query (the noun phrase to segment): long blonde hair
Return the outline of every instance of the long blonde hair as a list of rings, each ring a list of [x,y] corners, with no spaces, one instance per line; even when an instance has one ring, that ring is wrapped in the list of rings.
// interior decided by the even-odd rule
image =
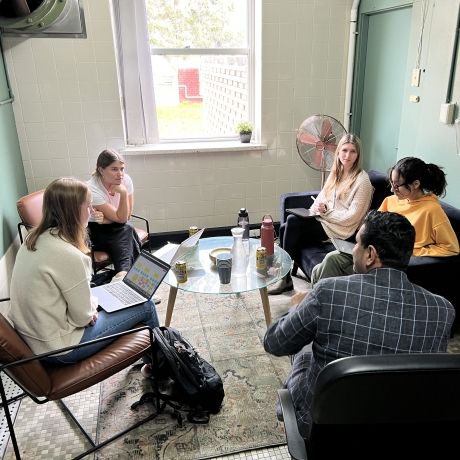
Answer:
[[[83,252],[87,254],[90,250],[88,246],[89,241],[86,228],[81,221],[81,206],[86,201],[88,192],[88,186],[82,181],[72,178],[61,178],[53,181],[46,187],[43,198],[43,206],[42,219],[39,225],[29,233],[25,243],[27,248],[32,251],[36,251],[36,243],[41,234],[49,230],[60,238],[68,242]]]
[[[342,137],[337,146],[335,153],[334,161],[329,175],[325,183],[323,189],[327,198],[335,191],[337,198],[344,196],[352,187],[357,177],[362,172],[361,161],[361,141],[357,136],[351,133],[347,133]],[[357,153],[357,157],[355,162],[352,167],[348,175],[344,180],[344,169],[342,163],[340,162],[339,155],[340,151],[344,144],[353,144]]]

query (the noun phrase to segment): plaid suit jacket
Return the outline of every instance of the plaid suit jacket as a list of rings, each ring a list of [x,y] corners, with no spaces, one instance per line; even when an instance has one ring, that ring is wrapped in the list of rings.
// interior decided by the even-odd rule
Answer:
[[[355,355],[394,353],[428,353],[445,352],[455,315],[454,307],[445,299],[411,283],[404,272],[391,268],[378,268],[366,273],[321,280],[296,309],[292,310],[270,326],[265,335],[264,346],[266,351],[276,356],[295,355],[290,373],[285,383],[294,402],[300,433],[308,439],[311,422],[310,408],[313,396],[312,390],[321,369],[335,359]]]

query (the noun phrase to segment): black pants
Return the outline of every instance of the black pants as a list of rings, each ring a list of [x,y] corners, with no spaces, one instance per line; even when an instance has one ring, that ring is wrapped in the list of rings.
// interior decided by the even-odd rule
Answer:
[[[120,224],[122,223],[100,224],[93,222],[88,222],[88,228],[93,250],[97,250],[107,252],[111,257],[116,272],[123,271],[128,271],[139,254],[141,245],[139,238],[136,231],[130,223]]]
[[[294,215],[289,215],[285,223],[280,226],[280,245],[290,256],[294,260],[298,260],[298,256],[302,245],[302,241],[307,241],[312,244],[329,239],[323,228],[322,224],[316,218],[300,218]]]

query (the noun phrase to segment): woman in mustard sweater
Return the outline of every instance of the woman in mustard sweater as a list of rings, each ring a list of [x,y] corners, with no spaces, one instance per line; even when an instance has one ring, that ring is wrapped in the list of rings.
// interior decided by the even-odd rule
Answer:
[[[439,196],[444,196],[447,184],[444,173],[440,167],[434,164],[427,164],[423,160],[413,157],[407,157],[400,160],[390,169],[389,180],[393,195],[385,198],[378,210],[395,212],[405,216],[415,228],[416,234],[413,255],[418,256],[447,257],[459,254],[459,242],[447,216],[439,203]],[[351,256],[334,251],[326,255],[322,263],[313,268],[311,279],[313,285],[323,278],[353,274],[353,264]]]

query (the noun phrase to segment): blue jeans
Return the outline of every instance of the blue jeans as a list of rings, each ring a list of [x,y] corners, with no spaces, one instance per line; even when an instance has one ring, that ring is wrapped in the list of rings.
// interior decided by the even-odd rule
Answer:
[[[139,305],[123,309],[117,312],[108,313],[104,311],[99,311],[96,323],[92,326],[87,326],[79,343],[84,343],[95,339],[130,330],[135,326],[141,323],[152,328],[159,326],[159,322],[154,302],[148,301]],[[59,365],[62,364],[72,364],[82,360],[94,354],[107,346],[107,345],[115,339],[112,339],[76,349],[62,355],[49,357],[42,360],[47,364]]]

